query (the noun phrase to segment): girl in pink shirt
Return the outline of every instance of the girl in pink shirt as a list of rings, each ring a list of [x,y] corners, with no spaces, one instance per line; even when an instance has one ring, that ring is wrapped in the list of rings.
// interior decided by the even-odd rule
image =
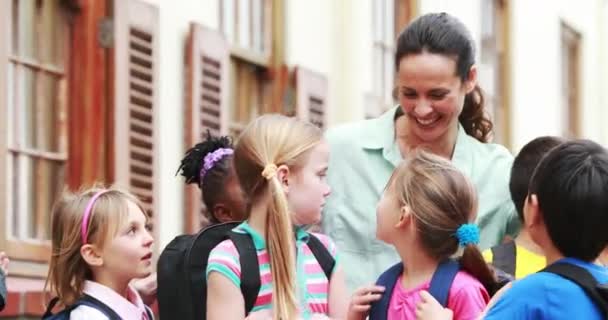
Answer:
[[[479,230],[473,222],[476,216],[477,199],[474,188],[468,179],[447,160],[435,155],[422,151],[414,151],[394,172],[377,207],[377,238],[394,246],[402,259],[403,271],[396,283],[390,297],[390,302],[385,314],[389,320],[415,319],[416,306],[420,298],[420,291],[429,290],[430,281],[439,264],[458,253],[462,255],[459,259],[460,267],[448,292],[447,307],[453,311],[454,319],[476,319],[485,307],[489,299],[488,291],[495,287],[496,282],[493,274],[484,261],[476,245],[479,239]],[[364,319],[368,313],[372,302],[380,299],[384,289],[376,286],[362,288],[356,291],[349,308],[348,320]],[[369,320],[376,320],[373,313]]]
[[[153,240],[148,227],[148,215],[138,200],[130,194],[114,189],[92,189],[76,195],[65,195],[55,204],[52,215],[52,253],[47,281],[52,293],[58,297],[50,304],[51,308],[57,301],[64,305],[72,320],[84,319],[95,320],[119,319],[152,320],[152,316],[139,295],[128,283],[133,279],[146,277],[152,272],[152,248]],[[94,301],[93,306],[80,304],[83,300]]]

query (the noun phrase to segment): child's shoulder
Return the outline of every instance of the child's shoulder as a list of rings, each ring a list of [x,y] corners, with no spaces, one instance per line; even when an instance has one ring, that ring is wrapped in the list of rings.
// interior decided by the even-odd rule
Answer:
[[[310,235],[316,237],[328,250],[332,255],[333,256],[335,256],[337,252],[337,249],[335,244],[333,240],[328,236],[324,234],[311,232]]]
[[[489,295],[487,291],[481,282],[469,273],[465,271],[459,271],[454,278],[454,280],[450,289],[450,297],[465,294],[470,295],[474,295],[478,296],[480,295],[488,301],[489,299]]]
[[[233,241],[227,238],[218,244],[210,251],[209,256],[209,264],[214,263],[227,264],[225,263],[234,264],[238,264],[239,258],[239,253],[237,248]]]
[[[81,305],[72,310],[70,313],[70,320],[108,320],[109,318],[102,312],[92,307]]]

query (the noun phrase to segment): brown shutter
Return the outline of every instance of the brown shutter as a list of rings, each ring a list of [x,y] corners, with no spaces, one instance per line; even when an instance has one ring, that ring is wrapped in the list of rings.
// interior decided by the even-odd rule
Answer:
[[[152,214],[155,212],[155,200],[156,192],[154,185],[157,134],[158,108],[158,11],[156,7],[143,1],[129,0],[114,1],[115,19],[114,70],[115,156],[114,166],[116,183],[127,188],[142,200],[146,209]]]
[[[186,135],[186,147],[188,148],[205,139],[208,130],[215,136],[228,134],[228,77],[230,53],[228,43],[219,32],[194,23],[191,23],[186,53],[187,87],[187,99],[185,121]],[[194,185],[186,185],[186,232],[194,232],[209,223],[203,214],[205,209],[202,203],[200,189]]]
[[[305,69],[301,67],[297,67],[295,71],[296,103],[296,116],[302,119],[309,121],[323,129],[327,128],[327,101],[328,83],[327,79],[324,75]]]

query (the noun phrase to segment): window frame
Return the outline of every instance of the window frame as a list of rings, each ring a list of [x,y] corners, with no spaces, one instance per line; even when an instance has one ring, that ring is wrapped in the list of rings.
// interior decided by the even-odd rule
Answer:
[[[9,79],[8,69],[10,64],[20,65],[36,72],[49,74],[62,77],[58,82],[58,94],[54,95],[60,114],[55,117],[56,127],[59,133],[58,150],[51,152],[28,147],[24,148],[18,144],[14,145],[9,140],[14,131],[10,130],[8,126],[4,126],[0,133],[0,175],[6,179],[4,183],[0,183],[0,213],[0,230],[4,231],[0,239],[0,248],[6,251],[9,257],[15,261],[21,261],[26,262],[24,268],[15,269],[12,274],[38,277],[43,275],[37,264],[48,262],[50,257],[50,240],[24,239],[13,236],[11,224],[14,218],[8,215],[13,214],[25,214],[21,212],[17,213],[13,210],[12,203],[15,195],[11,181],[15,173],[15,167],[9,168],[7,163],[14,154],[24,154],[31,159],[41,159],[54,162],[59,161],[63,162],[63,172],[67,174],[67,167],[69,163],[69,153],[68,148],[70,139],[67,127],[69,114],[70,102],[67,96],[67,88],[70,84],[72,67],[70,61],[71,32],[73,28],[70,17],[73,12],[59,4],[59,10],[64,10],[65,17],[64,26],[69,31],[64,33],[65,38],[64,47],[61,53],[65,53],[63,71],[52,65],[14,55],[11,51],[15,34],[12,30],[13,18],[13,1],[1,1],[0,6],[0,17],[4,24],[4,30],[10,30],[1,34],[7,36],[0,39],[0,97],[7,97],[0,102],[0,119],[15,119],[9,113],[9,95],[8,88],[13,79]],[[40,97],[40,80],[36,79],[35,95]],[[39,224],[43,222],[34,218],[35,223]]]

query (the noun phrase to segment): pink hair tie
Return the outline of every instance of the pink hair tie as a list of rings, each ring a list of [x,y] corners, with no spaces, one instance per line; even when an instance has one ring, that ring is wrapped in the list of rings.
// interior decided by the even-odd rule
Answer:
[[[87,244],[88,222],[95,202],[100,196],[108,191],[109,190],[104,190],[97,192],[89,201],[84,212],[84,214],[81,227],[81,237],[83,244]]]

